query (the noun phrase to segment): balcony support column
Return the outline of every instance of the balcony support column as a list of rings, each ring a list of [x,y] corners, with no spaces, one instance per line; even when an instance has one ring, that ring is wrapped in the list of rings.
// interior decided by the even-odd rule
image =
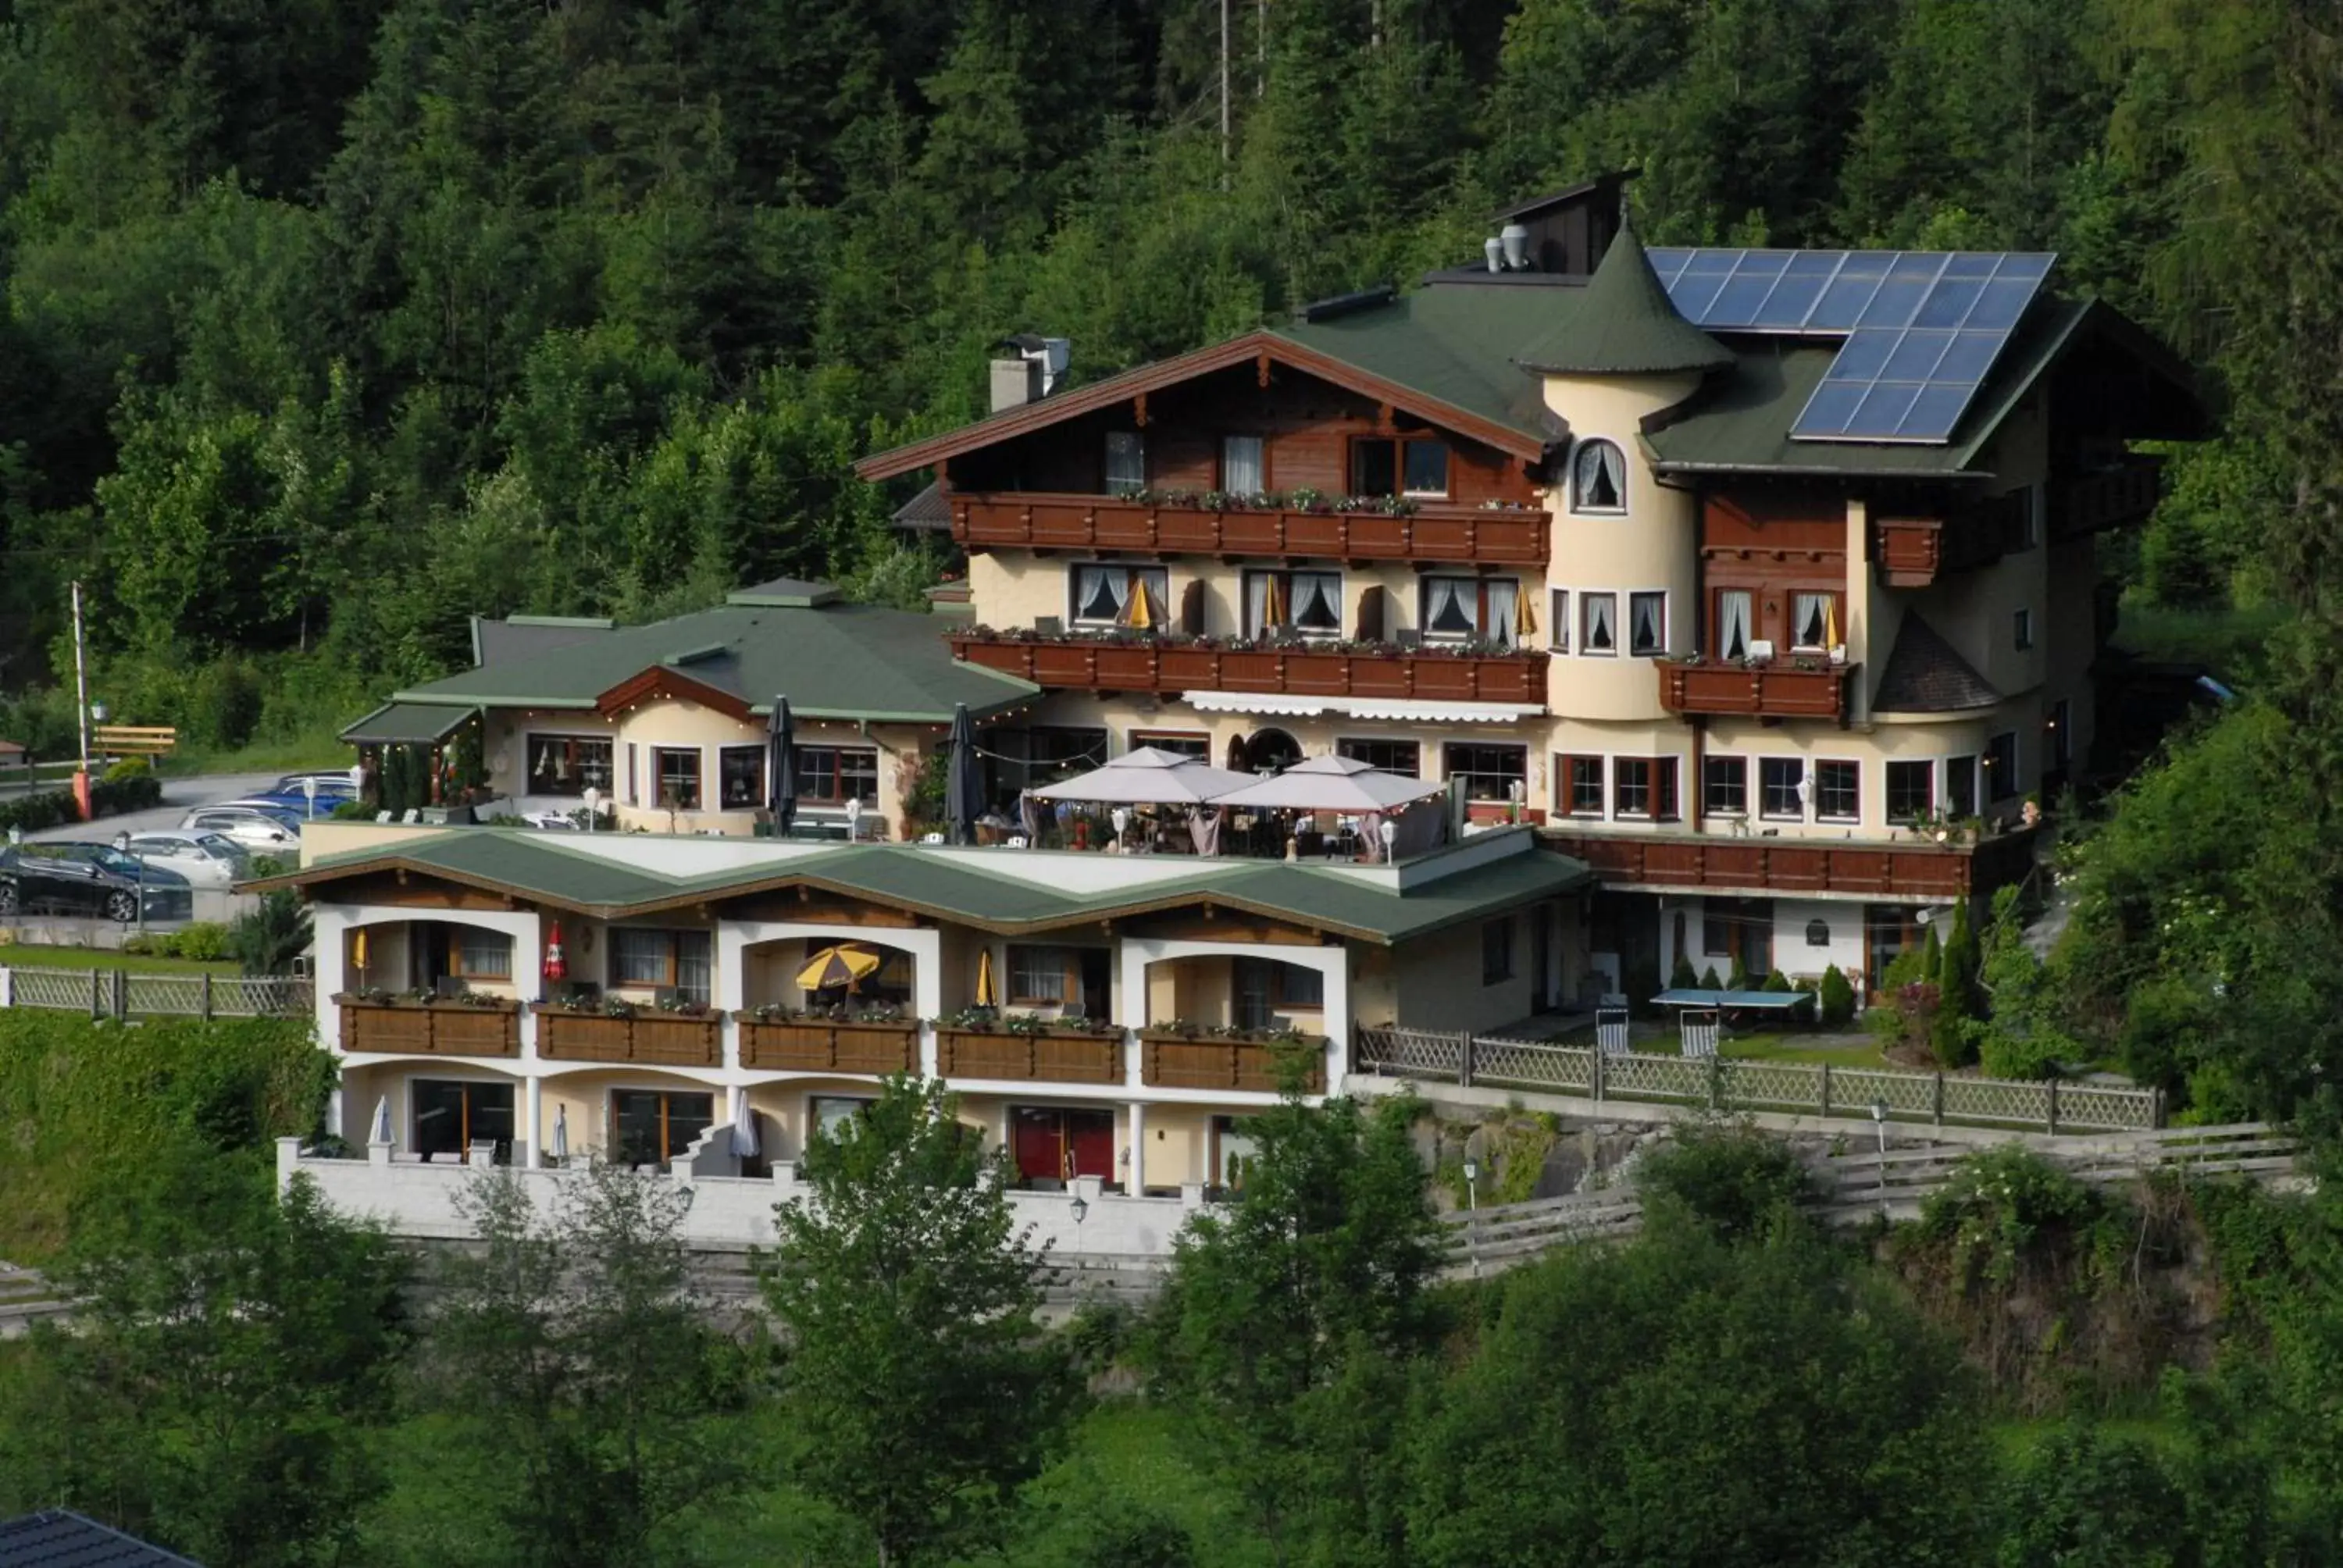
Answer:
[[[1139,1196],[1145,1188],[1144,1171],[1146,1124],[1144,1101],[1134,1099],[1129,1105],[1128,1153],[1129,1165],[1125,1176],[1125,1191],[1128,1195]]]
[[[525,1078],[526,1124],[527,1131],[523,1151],[524,1169],[536,1170],[542,1167],[541,1147],[543,1141],[542,1111],[542,1077],[532,1070]]]

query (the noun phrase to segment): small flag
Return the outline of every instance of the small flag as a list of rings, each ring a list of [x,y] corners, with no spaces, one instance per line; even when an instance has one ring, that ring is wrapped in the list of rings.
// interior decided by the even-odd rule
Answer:
[[[550,981],[566,980],[567,969],[558,923],[555,922],[550,928],[544,957],[542,971],[543,978]]]

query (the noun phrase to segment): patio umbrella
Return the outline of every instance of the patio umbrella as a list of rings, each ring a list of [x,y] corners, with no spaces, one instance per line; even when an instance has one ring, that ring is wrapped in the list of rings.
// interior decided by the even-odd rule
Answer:
[[[567,1161],[569,1156],[568,1137],[566,1103],[558,1107],[557,1117],[551,1141],[550,1155],[556,1161]]]
[[[1442,793],[1443,785],[1377,770],[1363,760],[1322,755],[1304,760],[1273,777],[1252,780],[1213,798],[1213,805],[1258,809],[1280,809],[1357,814],[1382,811]]]
[[[361,982],[363,986],[368,963],[368,945],[367,931],[361,927],[354,935],[351,951],[351,959],[353,965],[359,972]]]
[[[549,981],[560,981],[567,978],[567,968],[559,926],[557,920],[550,928],[542,966],[543,978]]]
[[[1134,582],[1122,622],[1125,627],[1135,629],[1151,629],[1154,623],[1148,591],[1144,582]]]
[[[965,704],[956,704],[950,731],[945,801],[949,841],[960,844],[974,844],[976,824],[985,809],[981,768],[970,717]]]
[[[388,1144],[394,1141],[391,1121],[391,1113],[387,1097],[380,1097],[374,1115],[370,1141],[375,1143]]]
[[[842,986],[853,987],[880,969],[883,960],[879,955],[860,948],[841,945],[827,947],[812,954],[795,978],[800,989],[810,991]]]
[[[1535,595],[1528,592],[1518,592],[1517,596],[1513,630],[1517,639],[1525,639],[1536,634]]]
[[[1825,602],[1825,628],[1823,637],[1823,645],[1825,649],[1836,647],[1840,641],[1835,596],[1826,596]]]
[[[749,1105],[746,1089],[735,1089],[735,1113],[730,1132],[730,1150],[734,1156],[743,1160],[755,1160],[761,1153],[755,1114]]]
[[[980,948],[975,988],[974,1005],[980,1008],[998,1007],[997,986],[994,974],[991,949],[988,946]]]
[[[1212,767],[1196,758],[1142,746],[1088,773],[1032,791],[1037,799],[1110,804],[1202,804],[1250,781],[1246,776]]]
[[[791,710],[786,696],[775,696],[769,723],[769,743],[771,755],[768,763],[770,784],[768,805],[776,836],[786,836],[794,824],[799,788]]]

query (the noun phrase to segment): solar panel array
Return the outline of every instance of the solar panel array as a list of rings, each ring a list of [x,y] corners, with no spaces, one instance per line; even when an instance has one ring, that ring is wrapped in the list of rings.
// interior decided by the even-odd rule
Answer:
[[[2042,285],[2056,257],[2043,253],[1807,251],[1663,247],[1646,253],[1680,314],[1704,329],[1841,337],[1845,342],[1791,429],[1795,439],[1946,443]]]

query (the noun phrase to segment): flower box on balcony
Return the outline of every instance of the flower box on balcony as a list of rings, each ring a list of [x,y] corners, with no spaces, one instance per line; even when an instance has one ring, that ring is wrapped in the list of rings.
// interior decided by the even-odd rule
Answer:
[[[1819,656],[1796,656],[1790,659],[1760,664],[1655,659],[1662,706],[1671,712],[1785,718],[1845,719],[1846,681],[1856,667],[1847,663],[1833,663]]]
[[[739,1020],[742,1066],[759,1070],[828,1070],[878,1075],[918,1070],[918,1024],[914,1021],[833,1021],[803,1019],[764,1020],[744,1013]]]
[[[1086,687],[1092,684],[1092,658],[1096,644],[1084,642],[1037,642],[1031,648],[1032,679],[1042,685]]]
[[[1167,645],[1161,651],[1158,662],[1159,677],[1162,689],[1168,690],[1209,689],[1220,685],[1222,655],[1210,648]]]
[[[938,1026],[939,1072],[946,1078],[1111,1084],[1123,1081],[1121,1033],[1058,1032],[1028,1033]]]
[[[1151,692],[1156,689],[1158,653],[1154,645],[1144,643],[1101,643],[1095,650],[1095,684],[1102,689]]]
[[[1275,1093],[1282,1091],[1289,1065],[1300,1068],[1304,1092],[1324,1091],[1326,1041],[1322,1036],[1306,1036],[1298,1040],[1254,1039],[1146,1029],[1141,1031],[1143,1082],[1149,1086]]]
[[[626,1062],[674,1066],[711,1067],[721,1066],[720,1014],[713,1011],[687,1012],[643,1010],[628,1014],[607,1007],[597,1010],[538,1003],[539,1055],[549,1059]]]
[[[518,1055],[518,1002],[507,1000],[426,1000],[389,999],[347,993],[337,996],[342,1049],[347,1052],[455,1055],[477,1057],[511,1057]]]
[[[1352,689],[1351,673],[1355,660],[1348,654],[1331,652],[1292,651],[1285,655],[1283,689],[1293,694],[1346,696]]]
[[[1232,650],[1220,655],[1219,682],[1225,689],[1261,691],[1275,691],[1282,689],[1282,658],[1274,651]]]

